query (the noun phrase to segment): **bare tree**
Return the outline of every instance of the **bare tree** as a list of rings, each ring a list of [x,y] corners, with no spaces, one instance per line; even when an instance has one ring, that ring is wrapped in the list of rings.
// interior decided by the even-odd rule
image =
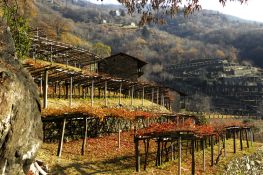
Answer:
[[[190,111],[199,112],[210,112],[212,102],[211,101],[211,97],[203,95],[197,94],[194,95],[188,98],[188,102],[186,104],[186,109]]]
[[[53,29],[54,29],[57,39],[60,39],[62,34],[68,31],[69,29],[70,31],[70,26],[68,21],[63,19],[63,18],[58,15],[53,16],[49,17],[53,19],[49,20],[52,22],[50,24]]]
[[[200,3],[201,0],[184,0],[186,1],[178,0],[143,0],[139,1],[129,0],[117,0],[121,3],[128,9],[128,13],[131,14],[137,12],[141,14],[142,14],[141,20],[140,24],[143,25],[144,24],[153,22],[158,23],[163,23],[165,22],[164,18],[166,17],[164,16],[175,16],[180,10],[184,12],[185,15],[187,15],[201,9],[202,7]],[[242,4],[247,2],[249,0],[216,0],[218,1],[224,6],[225,6],[227,2],[235,1],[239,1]],[[184,7],[183,9],[180,7]]]

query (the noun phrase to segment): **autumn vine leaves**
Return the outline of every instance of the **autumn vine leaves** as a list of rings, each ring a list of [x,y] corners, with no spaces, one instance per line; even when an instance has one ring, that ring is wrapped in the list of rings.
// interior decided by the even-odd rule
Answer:
[[[221,121],[220,123],[216,122],[214,122],[210,124],[206,124],[198,125],[194,124],[194,119],[190,118],[189,118],[184,121],[185,122],[181,122],[175,123],[177,122],[157,123],[153,124],[148,127],[144,128],[141,129],[137,131],[138,136],[146,136],[154,134],[159,135],[157,134],[162,134],[176,132],[190,132],[200,137],[213,135],[218,136],[225,132],[226,127],[227,128],[234,127],[244,128],[242,127],[252,127],[249,125],[245,124],[242,122],[237,120]]]

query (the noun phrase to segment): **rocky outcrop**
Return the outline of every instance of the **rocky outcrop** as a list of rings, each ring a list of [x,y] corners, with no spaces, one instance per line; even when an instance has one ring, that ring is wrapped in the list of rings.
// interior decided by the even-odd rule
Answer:
[[[40,113],[41,108],[37,91],[37,89],[30,75],[24,69],[17,59],[15,59],[15,50],[13,41],[8,28],[0,20],[0,174],[26,174],[31,164],[34,160],[36,153],[42,142],[42,125]]]
[[[228,164],[225,173],[224,171],[224,175],[234,175],[238,174],[251,175],[262,175],[263,173],[263,147],[261,147],[257,152],[249,156],[244,156],[241,158],[233,160]]]

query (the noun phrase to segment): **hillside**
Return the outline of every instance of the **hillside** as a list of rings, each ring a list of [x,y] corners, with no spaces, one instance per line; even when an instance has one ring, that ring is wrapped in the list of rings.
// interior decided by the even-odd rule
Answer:
[[[167,65],[179,64],[188,60],[209,59],[214,58],[225,59],[234,62],[238,62],[247,65],[253,64],[256,66],[263,67],[261,58],[263,41],[261,36],[263,33],[263,24],[244,20],[231,16],[212,11],[203,10],[186,17],[180,11],[175,18],[166,17],[167,24],[161,25],[150,24],[147,26],[141,27],[137,26],[140,19],[139,14],[132,16],[128,15],[126,9],[120,6],[108,5],[97,5],[82,1],[64,3],[61,1],[54,1],[53,4],[47,1],[37,1],[38,12],[38,16],[32,19],[33,26],[45,28],[45,31],[49,36],[61,41],[84,47],[103,57],[120,52],[124,52],[142,59],[150,63],[145,68],[143,79],[152,80],[158,82],[162,82],[165,80],[173,80],[166,84],[175,89],[177,89],[174,83],[174,75],[167,70]],[[184,80],[181,82],[175,81],[185,89],[190,88]],[[200,89],[200,84],[195,82],[196,90]],[[52,17],[56,22],[51,22]],[[201,85],[204,81],[201,78]]]
[[[101,42],[111,47],[112,53],[116,53],[122,51],[145,59],[154,65],[161,64],[165,59],[166,64],[178,63],[185,60],[212,57],[234,59],[244,60],[262,67],[263,65],[258,55],[262,54],[262,41],[260,39],[262,35],[262,24],[244,20],[231,16],[221,14],[213,11],[203,10],[187,17],[180,13],[174,18],[166,18],[167,24],[163,25],[156,25],[152,24],[142,27],[131,27],[131,23],[138,24],[140,17],[138,14],[131,16],[127,14],[126,9],[121,6],[109,5],[97,5],[86,2],[79,1],[74,4],[69,2],[66,4],[56,0],[54,4],[46,2],[39,1],[37,5],[39,9],[39,18],[51,18],[51,16],[56,16],[69,25],[64,27],[63,35],[60,39],[67,37],[79,37],[83,42],[87,41],[86,46],[92,48],[92,43]],[[52,29],[55,37],[54,27],[47,21],[45,25]],[[76,42],[72,39],[67,41],[70,42]],[[42,23],[48,20],[41,20]],[[158,69],[157,65],[153,67]],[[157,71],[151,69],[148,71]]]

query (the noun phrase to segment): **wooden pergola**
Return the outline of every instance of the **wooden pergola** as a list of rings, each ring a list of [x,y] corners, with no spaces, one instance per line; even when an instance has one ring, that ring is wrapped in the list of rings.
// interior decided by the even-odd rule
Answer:
[[[212,166],[218,163],[221,155],[223,154],[225,158],[226,156],[226,140],[232,137],[233,141],[233,152],[236,153],[236,149],[237,136],[239,136],[240,146],[240,150],[243,151],[243,142],[246,141],[246,147],[249,148],[249,139],[251,142],[251,146],[254,140],[252,128],[245,126],[228,126],[219,132],[221,133],[215,132],[202,134],[194,131],[190,129],[181,129],[177,128],[173,131],[164,131],[148,132],[141,134],[137,134],[134,138],[135,148],[136,170],[138,172],[140,172],[141,163],[141,159],[142,153],[140,153],[139,145],[141,141],[144,145],[144,169],[145,171],[148,164],[149,150],[149,143],[152,139],[157,144],[156,159],[155,165],[160,166],[164,161],[174,160],[177,156],[178,162],[178,175],[181,175],[182,152],[183,146],[187,155],[188,149],[191,155],[192,161],[191,167],[193,175],[195,174],[195,151],[202,150],[202,162],[203,170],[205,173],[206,167],[205,148],[210,147],[211,149],[211,161],[210,165]],[[218,144],[217,158],[215,158],[214,151],[214,144]],[[191,143],[188,145],[189,141]],[[222,154],[222,150],[224,151]]]
[[[185,123],[183,122],[187,119],[193,119],[194,121],[194,116],[189,115],[189,116],[185,115],[165,114],[160,114],[152,118],[143,118],[139,116],[133,119],[129,119],[121,117],[111,117],[113,116],[105,117],[103,120],[99,118],[84,112],[75,112],[69,113],[68,112],[58,115],[50,114],[46,116],[42,116],[43,127],[44,133],[44,141],[47,134],[45,134],[53,129],[49,127],[48,128],[48,124],[54,124],[56,127],[56,134],[53,139],[56,139],[58,142],[57,157],[61,157],[63,149],[63,145],[66,131],[67,133],[70,130],[74,130],[78,129],[82,131],[80,136],[83,140],[81,148],[81,155],[85,155],[86,144],[88,136],[92,133],[89,132],[99,133],[102,128],[106,128],[108,118],[109,119],[114,119],[114,122],[111,122],[112,126],[114,125],[116,130],[111,133],[118,133],[118,147],[121,148],[121,133],[125,131],[130,131],[134,130],[135,138],[137,138],[137,130],[147,127],[149,127],[151,124],[171,122]],[[142,137],[138,136],[138,141],[146,139],[146,140],[150,139],[154,139],[153,135],[146,136],[146,135]],[[76,127],[72,126],[72,121],[78,121],[78,125]],[[128,123],[128,128],[125,129],[123,123],[126,123],[125,128]],[[108,134],[112,132],[107,131],[103,132]],[[91,126],[93,121],[96,124],[93,126]]]
[[[36,58],[42,59],[47,61],[60,63],[77,67],[82,68],[85,66],[91,66],[91,65],[96,63],[100,60],[102,59],[102,58],[94,54],[90,51],[86,49],[82,48],[69,44],[49,39],[43,34],[38,31],[39,29],[35,30],[32,30],[31,33],[30,38],[32,42],[30,53],[30,56],[35,59]]]
[[[131,100],[131,105],[133,105],[133,101],[135,97],[142,99],[142,105],[144,105],[144,99],[149,99],[154,103],[162,105],[170,109],[171,105],[171,100],[168,93],[168,88],[149,83],[136,81],[132,81],[100,74],[92,73],[86,73],[80,70],[57,64],[50,64],[44,65],[38,64],[34,61],[24,62],[24,67],[28,70],[34,79],[34,81],[38,84],[40,89],[40,93],[43,97],[43,107],[47,109],[47,100],[48,96],[61,98],[64,97],[69,100],[70,106],[74,97],[81,98],[91,98],[91,107],[94,103],[94,96],[97,95],[101,98],[101,89],[103,92],[103,97],[105,100],[105,106],[107,106],[109,92],[114,92],[112,93],[118,94],[118,104],[121,104],[121,98],[130,96]],[[49,90],[48,91],[49,85],[53,90],[53,94],[48,94]],[[95,87],[97,93],[95,95]],[[78,91],[78,95],[76,95],[76,91]]]

